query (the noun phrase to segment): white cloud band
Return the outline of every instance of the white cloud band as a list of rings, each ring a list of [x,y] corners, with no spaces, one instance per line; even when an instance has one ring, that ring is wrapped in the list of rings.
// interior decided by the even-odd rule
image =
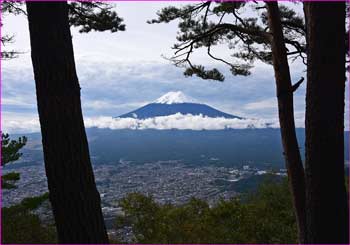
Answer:
[[[85,119],[85,126],[88,127],[107,128],[112,129],[150,129],[167,130],[171,129],[192,130],[211,130],[234,129],[255,128],[278,127],[278,123],[259,119],[229,119],[221,117],[217,118],[213,118],[200,115],[193,115],[189,114],[185,115],[177,113],[173,115],[156,117],[147,119],[127,118],[98,117]]]

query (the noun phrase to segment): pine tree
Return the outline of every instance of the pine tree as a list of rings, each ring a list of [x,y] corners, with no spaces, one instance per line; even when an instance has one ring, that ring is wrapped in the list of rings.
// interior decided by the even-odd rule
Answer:
[[[99,12],[94,11],[99,4],[87,2],[66,4],[68,2],[26,2],[27,8],[30,35],[32,60],[36,87],[36,91],[44,154],[44,158],[49,191],[49,195],[57,228],[59,243],[109,243],[102,214],[100,196],[97,190],[90,159],[87,139],[83,120],[80,97],[80,88],[76,72],[70,29],[70,25],[81,26],[81,32],[110,30],[114,32],[125,29],[121,19],[111,10],[98,8]]]
[[[18,151],[26,145],[27,140],[26,136],[20,137],[16,140],[11,140],[9,134],[2,133],[1,146],[1,164],[2,166],[11,162],[17,161],[22,155],[23,154]]]
[[[169,59],[177,66],[186,67],[184,74],[189,77],[195,75],[203,79],[212,79],[222,81],[226,78],[218,69],[207,69],[203,66],[192,63],[191,56],[196,49],[205,48],[210,58],[228,65],[232,74],[246,76],[250,74],[250,70],[253,66],[254,61],[259,60],[265,63],[273,65],[275,73],[276,91],[278,103],[280,127],[286,165],[288,173],[298,224],[299,240],[304,242],[305,232],[305,187],[304,172],[295,130],[293,102],[293,92],[303,83],[303,78],[292,86],[288,60],[300,58],[305,63],[305,53],[306,49],[304,37],[305,29],[303,18],[299,16],[291,9],[284,6],[278,6],[277,2],[269,2],[265,4],[254,3],[250,5],[246,2],[207,2],[189,5],[180,8],[174,7],[167,7],[158,12],[158,19],[152,20],[148,23],[167,23],[174,20],[179,20],[179,33],[177,37],[178,43],[174,44],[175,55]],[[212,51],[211,47],[224,43],[231,49],[234,62],[215,56]],[[250,7],[256,12],[256,17],[244,17],[242,13]]]
[[[1,166],[3,166],[9,163],[16,161],[22,156],[22,152],[18,152],[26,145],[27,140],[26,136],[20,137],[16,140],[11,140],[9,134],[1,133],[2,138],[1,141]],[[1,187],[5,189],[9,189],[16,188],[16,186],[12,183],[19,180],[20,176],[20,174],[15,172],[11,172],[1,176]]]
[[[307,68],[306,120],[306,156],[305,169],[307,188],[306,196],[307,200],[307,243],[349,243],[349,221],[348,198],[345,187],[344,154],[344,125],[345,77],[346,73],[345,54],[348,44],[344,41],[345,29],[345,2],[313,3],[303,3],[307,22],[307,43],[308,47]]]
[[[207,2],[180,7],[167,7],[158,12],[158,18],[148,23],[167,23],[174,20],[179,20],[179,33],[177,37],[178,43],[174,45],[175,55],[169,59],[177,66],[186,67],[185,76],[196,75],[204,79],[225,80],[223,74],[216,68],[209,70],[203,66],[192,63],[191,56],[196,49],[206,48],[208,56],[229,66],[233,75],[249,75],[254,61],[258,60],[274,66],[282,141],[291,190],[297,219],[299,238],[299,242],[324,243],[348,243],[348,207],[344,183],[344,92],[345,56],[349,58],[348,32],[345,31],[345,3],[336,4],[304,3],[306,26],[303,18],[285,6],[278,6],[278,2],[267,2],[262,5],[256,2],[250,4],[255,12],[255,17],[246,17],[242,15],[249,5],[247,2]],[[304,64],[308,66],[308,74],[306,120],[306,168],[304,171],[295,134],[293,106],[293,93],[303,81],[304,77],[292,85],[288,61],[300,58]],[[234,63],[213,55],[211,47],[225,42],[232,51]],[[304,36],[308,36],[307,45]]]

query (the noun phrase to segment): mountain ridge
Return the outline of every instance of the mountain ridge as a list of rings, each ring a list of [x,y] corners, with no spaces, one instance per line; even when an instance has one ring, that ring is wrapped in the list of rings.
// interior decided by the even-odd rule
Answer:
[[[175,103],[171,104],[159,103],[151,103],[132,111],[121,115],[117,117],[122,118],[133,118],[144,119],[162,116],[167,116],[175,114],[180,113],[184,115],[188,114],[195,115],[200,115],[210,117],[221,117],[233,119],[244,119],[241,117],[222,112],[216,109],[204,104],[190,103]]]
[[[165,94],[153,102],[150,103],[137,109],[119,116],[116,118],[131,118],[144,119],[162,116],[166,116],[173,115],[179,113],[185,115],[189,114],[192,115],[201,115],[204,117],[218,118],[219,117],[223,118],[236,119],[244,119],[238,116],[223,112],[212,107],[208,105],[196,102],[193,98],[186,96],[183,92],[179,91],[169,92]]]

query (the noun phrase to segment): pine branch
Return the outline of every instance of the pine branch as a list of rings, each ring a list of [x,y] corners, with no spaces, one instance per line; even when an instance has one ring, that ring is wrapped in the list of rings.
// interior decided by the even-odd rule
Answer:
[[[292,92],[295,92],[297,90],[304,80],[304,77],[301,77],[301,78],[298,82],[293,85],[292,86]]]

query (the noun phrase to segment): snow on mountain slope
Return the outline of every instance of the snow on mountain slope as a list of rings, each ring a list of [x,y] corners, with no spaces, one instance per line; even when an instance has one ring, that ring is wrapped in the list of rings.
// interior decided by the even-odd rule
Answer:
[[[163,104],[169,104],[186,103],[195,103],[195,101],[194,99],[187,96],[182,92],[180,91],[175,91],[173,92],[169,92],[157,99],[154,103]]]
[[[170,92],[162,96],[154,102],[146,105],[142,107],[128,113],[119,116],[119,118],[133,118],[144,119],[157,117],[164,116],[168,116],[173,115],[179,113],[183,115],[201,115],[206,117],[215,118],[231,118],[243,119],[237,116],[222,112],[205,104],[195,103],[195,100],[187,96],[180,91],[175,92]]]

